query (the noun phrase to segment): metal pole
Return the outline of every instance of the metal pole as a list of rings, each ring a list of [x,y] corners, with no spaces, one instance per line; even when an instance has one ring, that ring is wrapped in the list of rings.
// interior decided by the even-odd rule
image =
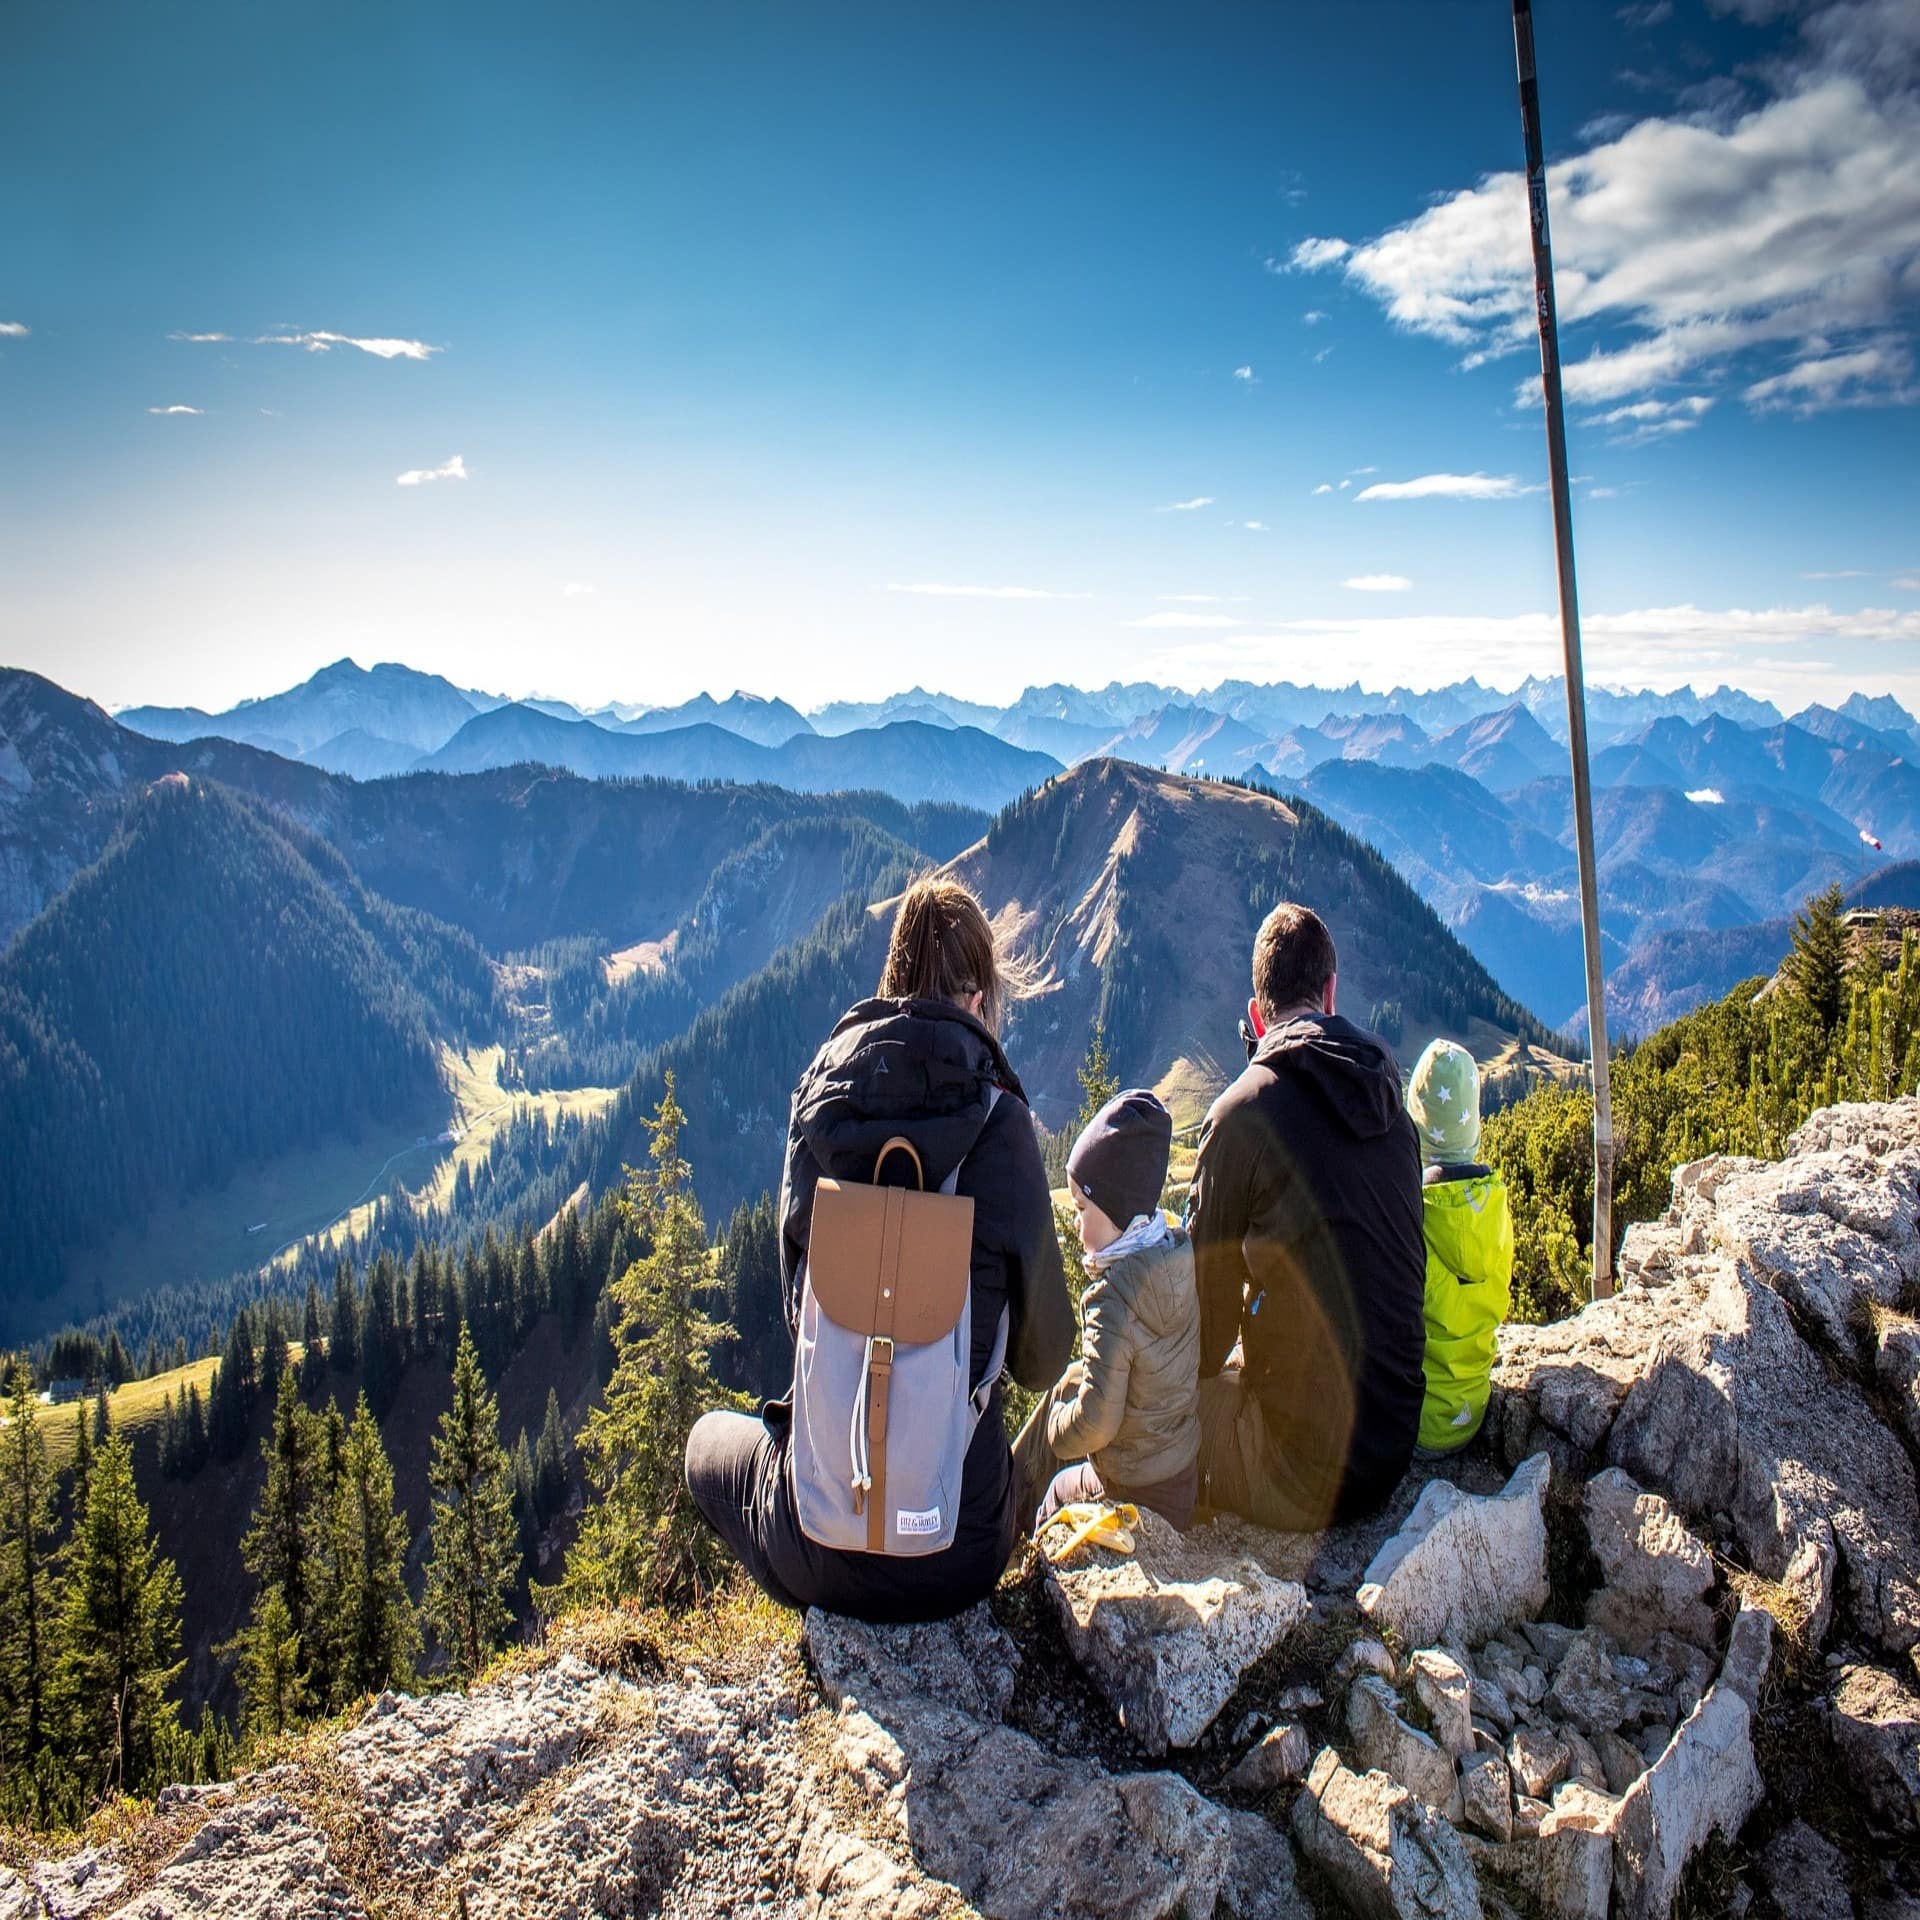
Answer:
[[[1613,1145],[1609,1063],[1585,701],[1555,297],[1533,31],[1531,0],[1513,0],[1515,39],[1526,154],[1527,184],[1562,633],[1594,1095],[1594,1179],[1592,1297],[1601,1300],[1611,1295],[1613,1278],[1612,1215]]]

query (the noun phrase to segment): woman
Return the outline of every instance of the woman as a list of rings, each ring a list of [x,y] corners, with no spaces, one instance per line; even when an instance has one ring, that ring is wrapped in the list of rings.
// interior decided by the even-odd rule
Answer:
[[[963,885],[928,879],[909,888],[896,914],[879,996],[855,1006],[839,1022],[795,1088],[781,1199],[783,1293],[792,1331],[816,1185],[822,1175],[849,1182],[872,1181],[879,1147],[893,1135],[905,1135],[919,1152],[930,1189],[958,1168],[956,1192],[975,1201],[971,1266],[971,1383],[987,1376],[1003,1311],[1009,1316],[1006,1370],[1032,1389],[1051,1385],[1070,1357],[1075,1335],[1044,1169],[1025,1095],[996,1037],[1007,982],[982,908]],[[786,1606],[816,1606],[875,1622],[932,1619],[959,1613],[989,1592],[1006,1566],[1020,1527],[1014,1477],[998,1388],[966,1454],[956,1535],[950,1548],[914,1558],[826,1549],[806,1536],[797,1520],[788,1454],[790,1407],[769,1402],[758,1419],[729,1411],[706,1414],[688,1438],[685,1478],[693,1501],[769,1595]]]

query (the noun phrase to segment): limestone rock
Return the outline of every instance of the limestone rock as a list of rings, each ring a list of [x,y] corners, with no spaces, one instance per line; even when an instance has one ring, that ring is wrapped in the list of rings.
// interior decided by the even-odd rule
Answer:
[[[1073,1655],[1114,1705],[1129,1734],[1150,1755],[1191,1745],[1205,1733],[1238,1686],[1242,1674],[1306,1617],[1310,1605],[1304,1586],[1269,1575],[1247,1555],[1223,1560],[1205,1528],[1183,1536],[1151,1511],[1143,1511],[1135,1531],[1136,1551],[1127,1557],[1088,1547],[1068,1565],[1048,1562],[1044,1578]]]
[[[1617,1796],[1622,1795],[1645,1770],[1647,1762],[1638,1749],[1617,1733],[1604,1732],[1596,1736],[1593,1745],[1600,1760],[1606,1789]]]
[[[1342,1650],[1333,1667],[1331,1677],[1336,1687],[1361,1672],[1371,1672],[1391,1684],[1396,1680],[1396,1667],[1392,1654],[1379,1640],[1363,1636],[1352,1641]]]
[[[984,1601],[957,1616],[938,1622],[875,1626],[815,1608],[807,1610],[802,1629],[803,1641],[825,1699],[836,1708],[850,1697],[862,1703],[920,1693],[983,1719],[1003,1718],[1015,1688],[1020,1653]]]
[[[1440,1649],[1424,1649],[1414,1652],[1410,1664],[1415,1693],[1431,1718],[1434,1737],[1448,1753],[1459,1759],[1474,1752],[1472,1721],[1474,1698],[1470,1672],[1450,1654]]]
[[[1334,1749],[1323,1749],[1293,1807],[1293,1832],[1302,1852],[1326,1875],[1348,1910],[1369,1920],[1481,1920],[1482,1910],[1474,1869],[1456,1832],[1396,1782],[1377,1770],[1358,1775],[1344,1767]]]
[[[470,1695],[448,1694],[421,1699],[384,1694],[338,1745],[337,1760],[368,1810],[379,1818],[401,1868],[422,1871],[440,1866],[452,1853],[486,1841],[495,1818],[569,1763],[617,1687],[578,1658],[565,1657],[546,1669]]]
[[[1440,1641],[1477,1643],[1497,1628],[1536,1614],[1548,1596],[1544,1499],[1552,1468],[1543,1453],[1523,1463],[1497,1496],[1467,1495],[1444,1479],[1428,1483],[1407,1522],[1368,1566],[1358,1597],[1363,1612],[1416,1646]]]
[[[124,1890],[128,1877],[125,1865],[106,1849],[89,1846],[62,1858],[36,1863],[27,1877],[28,1888],[21,1911],[35,1920],[80,1920],[108,1909]]]
[[[1765,1794],[1752,1751],[1750,1707],[1735,1689],[1715,1685],[1656,1761],[1625,1793],[1614,1818],[1614,1880],[1622,1920],[1666,1920],[1685,1867],[1716,1830],[1731,1841]]]
[[[1718,1683],[1730,1687],[1745,1699],[1750,1708],[1758,1708],[1762,1688],[1771,1663],[1775,1630],[1772,1616],[1761,1608],[1743,1604],[1736,1616],[1731,1629]]]
[[[1551,1734],[1532,1728],[1519,1728],[1508,1743],[1506,1758],[1518,1790],[1535,1799],[1542,1799],[1565,1776],[1571,1757],[1566,1745]]]
[[[1513,1838],[1513,1794],[1511,1772],[1503,1758],[1489,1753],[1478,1753],[1461,1764],[1460,1785],[1465,1823],[1495,1842],[1507,1842]]]
[[[908,1696],[887,1704],[884,1726],[864,1709],[844,1708],[832,1739],[835,1763],[871,1807],[885,1832],[932,1879],[948,1882],[984,1914],[1003,1920],[1160,1920],[1212,1911],[1228,1870],[1232,1836],[1228,1817],[1177,1776],[1161,1772],[1111,1776],[1091,1761],[1059,1757],[1012,1728],[983,1721],[924,1698]]]
[[[1570,1722],[1586,1734],[1616,1730],[1627,1718],[1628,1702],[1613,1670],[1611,1659],[1601,1635],[1591,1627],[1576,1637],[1559,1665],[1546,1698],[1546,1705],[1556,1717]]]
[[[321,1834],[286,1801],[269,1795],[217,1814],[181,1849],[140,1897],[117,1910],[117,1920],[173,1920],[186,1913],[210,1920],[365,1920],[365,1911],[334,1867]]]
[[[1629,1647],[1646,1647],[1659,1633],[1669,1632],[1703,1646],[1712,1645],[1713,1619],[1706,1601],[1715,1580],[1711,1554],[1659,1494],[1645,1492],[1622,1470],[1609,1467],[1586,1485],[1584,1499],[1588,1537],[1603,1574],[1603,1585],[1589,1600],[1587,1621]]]
[[[1294,1848],[1287,1835],[1259,1815],[1247,1812],[1229,1813],[1229,1858],[1215,1910],[1215,1920],[1315,1920],[1313,1909],[1296,1887]]]
[[[1846,1861],[1838,1849],[1798,1818],[1779,1831],[1758,1856],[1758,1876],[1779,1911],[1798,1920],[1853,1920],[1854,1908],[1846,1886]]]
[[[1453,1759],[1433,1738],[1409,1725],[1399,1714],[1399,1703],[1391,1687],[1370,1674],[1355,1681],[1348,1698],[1348,1726],[1356,1758],[1364,1768],[1382,1770],[1440,1816],[1458,1822],[1462,1812],[1460,1788]]]
[[[1881,1318],[1875,1330],[1875,1371],[1877,1382],[1893,1404],[1902,1429],[1911,1443],[1920,1446],[1920,1322],[1908,1317],[1891,1315]]]
[[[1226,1776],[1223,1783],[1230,1791],[1261,1796],[1305,1775],[1311,1760],[1311,1744],[1305,1727],[1295,1720],[1276,1723],[1242,1758]]]
[[[1905,1836],[1920,1826],[1920,1700],[1890,1674],[1871,1667],[1857,1665],[1844,1668],[1826,1709],[1826,1724],[1842,1763],[1870,1821],[1882,1832]]]
[[[1725,1526],[1742,1558],[1766,1578],[1791,1582],[1817,1643],[1841,1589],[1857,1622],[1887,1652],[1906,1652],[1920,1642],[1920,1509],[1911,1460],[1849,1375],[1855,1320],[1903,1298],[1920,1261],[1920,1103],[1908,1100],[1877,1107],[1831,1109],[1810,1119],[1782,1163],[1708,1162],[1675,1174],[1673,1208],[1636,1243],[1661,1250],[1661,1285],[1632,1283],[1553,1327],[1503,1329],[1489,1420],[1510,1460],[1545,1447],[1564,1463],[1610,1462],[1701,1526]],[[1825,1352],[1816,1353],[1794,1323],[1811,1325]],[[1866,1134],[1898,1143],[1881,1150],[1860,1145]]]
[[[1544,1801],[1516,1790],[1514,1805],[1514,1834],[1516,1839],[1537,1838],[1551,1808]]]

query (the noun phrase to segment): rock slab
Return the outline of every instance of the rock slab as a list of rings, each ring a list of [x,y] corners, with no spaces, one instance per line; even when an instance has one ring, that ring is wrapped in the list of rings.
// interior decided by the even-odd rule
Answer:
[[[1044,1579],[1071,1652],[1113,1705],[1131,1737],[1150,1755],[1192,1745],[1206,1732],[1237,1688],[1246,1669],[1274,1648],[1310,1612],[1310,1601],[1301,1583],[1278,1579],[1244,1555],[1223,1562],[1206,1528],[1184,1536],[1147,1509],[1135,1531],[1135,1553],[1122,1556],[1088,1545],[1066,1565],[1048,1562]]]
[[[1550,1458],[1544,1452],[1522,1463],[1499,1494],[1487,1496],[1468,1495],[1446,1480],[1434,1480],[1424,1489],[1405,1526],[1386,1543],[1367,1568],[1357,1597],[1363,1613],[1412,1645],[1478,1644],[1498,1629],[1535,1616],[1548,1598],[1544,1501],[1551,1474]]]

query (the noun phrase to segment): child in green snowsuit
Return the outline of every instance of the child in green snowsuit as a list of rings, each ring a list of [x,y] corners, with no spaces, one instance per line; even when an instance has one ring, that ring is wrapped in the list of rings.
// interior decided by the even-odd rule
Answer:
[[[1451,1453],[1467,1444],[1479,1429],[1488,1403],[1497,1331],[1510,1306],[1514,1242],[1509,1199],[1501,1175],[1478,1162],[1481,1126],[1478,1073],[1470,1053],[1450,1041],[1436,1038],[1419,1057],[1409,1086],[1406,1105],[1419,1135],[1424,1171],[1424,1234],[1427,1250],[1425,1392],[1417,1441],[1423,1452]]]

